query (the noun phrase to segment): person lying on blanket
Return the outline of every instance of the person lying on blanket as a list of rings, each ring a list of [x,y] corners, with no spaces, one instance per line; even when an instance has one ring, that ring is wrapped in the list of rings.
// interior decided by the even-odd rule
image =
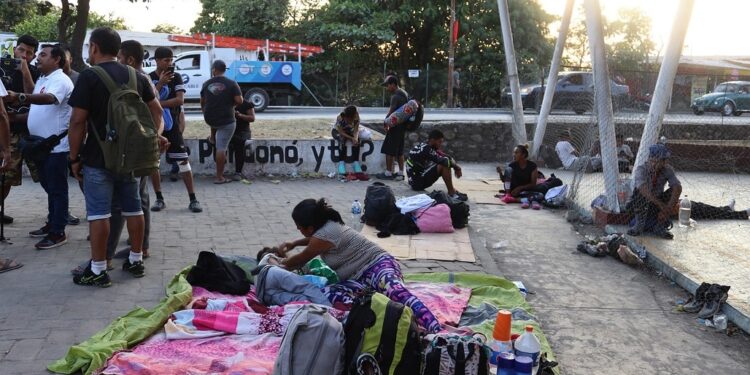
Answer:
[[[424,303],[408,291],[405,286],[399,264],[394,258],[379,246],[366,238],[354,229],[344,225],[341,215],[324,200],[305,199],[295,206],[291,215],[297,228],[304,237],[295,241],[282,243],[278,248],[280,255],[285,257],[281,262],[283,267],[292,270],[300,268],[313,258],[319,256],[336,272],[341,280],[353,279],[387,296],[392,300],[410,307],[413,311],[419,325],[430,333],[439,332],[442,328],[437,319]],[[305,246],[304,250],[294,255],[286,256],[288,252],[298,246]]]

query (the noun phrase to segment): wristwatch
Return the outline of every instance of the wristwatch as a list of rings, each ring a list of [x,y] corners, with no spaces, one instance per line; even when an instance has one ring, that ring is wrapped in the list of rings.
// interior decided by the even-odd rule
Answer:
[[[27,100],[27,95],[25,93],[21,93],[18,95],[18,99],[20,104],[24,104]]]

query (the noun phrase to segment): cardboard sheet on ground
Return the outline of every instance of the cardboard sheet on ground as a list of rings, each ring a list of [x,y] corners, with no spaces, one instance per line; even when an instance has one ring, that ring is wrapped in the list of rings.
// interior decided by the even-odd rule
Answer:
[[[474,180],[460,179],[454,179],[454,185],[457,190],[468,195],[470,201],[477,204],[500,205],[505,205],[505,203],[495,196],[503,186],[502,181],[493,179]],[[435,189],[443,190],[447,190],[441,180],[435,184]]]
[[[362,230],[362,234],[370,240],[378,244],[396,258],[402,260],[425,259],[447,261],[475,262],[476,260],[471,244],[467,227],[451,233],[422,233],[415,235],[395,235],[385,238],[377,238],[378,231],[373,227],[365,225]]]
[[[179,295],[180,304],[173,298],[166,298],[149,312],[159,312],[159,318],[145,319],[137,313],[145,310],[139,308],[118,319],[84,343],[71,347],[66,357],[48,366],[52,372],[70,374],[80,371],[87,375],[102,367],[117,350],[124,350],[110,360],[118,374],[162,373],[159,369],[172,371],[179,369],[195,368],[201,373],[209,372],[219,374],[230,373],[235,364],[242,363],[246,372],[254,374],[269,374],[281,338],[270,334],[258,335],[228,335],[206,339],[166,341],[162,329],[164,322],[161,318],[183,308],[191,298],[192,289],[184,277],[185,270],[174,278],[167,288],[169,296]],[[467,306],[476,307],[485,303],[501,309],[522,310],[532,317],[534,312],[511,281],[491,275],[472,273],[428,273],[424,274],[407,274],[404,281],[416,287],[416,283],[445,283],[472,290]],[[541,343],[543,352],[547,352],[550,360],[555,359],[547,340],[536,320],[513,320],[512,329],[513,333],[520,333],[525,325],[532,325]],[[494,319],[488,319],[469,327],[490,337]],[[122,346],[114,347],[112,341],[123,342]]]

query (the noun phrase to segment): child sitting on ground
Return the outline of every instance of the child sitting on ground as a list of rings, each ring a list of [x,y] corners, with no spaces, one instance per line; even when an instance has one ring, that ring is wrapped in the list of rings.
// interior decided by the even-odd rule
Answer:
[[[366,181],[370,179],[362,170],[359,162],[354,157],[359,155],[359,132],[360,118],[356,106],[347,106],[337,117],[335,125],[331,135],[339,142],[340,158],[338,169],[338,174],[342,180],[350,181],[357,180]],[[353,173],[347,173],[346,168],[346,158],[354,159],[352,163],[353,167]],[[347,156],[347,144],[352,145],[352,152]]]

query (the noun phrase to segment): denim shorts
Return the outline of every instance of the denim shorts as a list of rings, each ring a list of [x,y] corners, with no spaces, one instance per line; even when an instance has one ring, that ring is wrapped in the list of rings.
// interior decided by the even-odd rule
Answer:
[[[230,141],[233,136],[234,132],[236,128],[236,123],[233,122],[224,126],[215,128],[215,145],[217,151],[226,152],[228,148]]]
[[[137,180],[131,175],[115,175],[105,169],[83,166],[83,187],[87,213],[87,221],[93,221],[111,218],[111,209],[113,200],[116,199],[122,208],[122,216],[126,217],[143,215],[139,191],[139,186]]]

